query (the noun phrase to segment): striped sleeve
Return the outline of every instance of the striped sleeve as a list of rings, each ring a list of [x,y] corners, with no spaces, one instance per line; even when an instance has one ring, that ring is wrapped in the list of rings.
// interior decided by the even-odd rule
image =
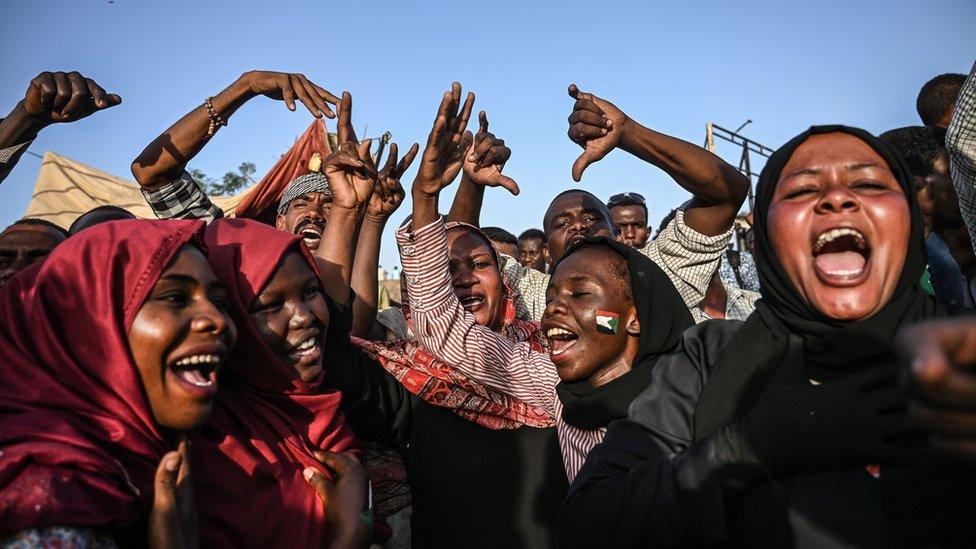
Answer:
[[[969,76],[960,91],[953,116],[946,137],[946,146],[949,153],[951,178],[959,200],[961,214],[976,248],[976,64],[974,64]]]
[[[665,271],[690,310],[694,308],[703,300],[711,277],[718,268],[722,257],[730,240],[732,232],[731,225],[726,232],[715,236],[707,236],[686,225],[684,221],[684,210],[688,207],[689,201],[678,208],[675,217],[656,238],[648,243],[641,251]]]
[[[409,297],[415,338],[432,354],[467,375],[498,390],[550,412],[554,411],[555,389],[558,377],[548,354],[533,351],[528,343],[513,343],[504,336],[476,323],[474,317],[464,310],[454,293],[449,269],[446,236],[443,217],[413,232],[407,223],[398,230],[396,236],[400,251],[403,273],[411,282]]]

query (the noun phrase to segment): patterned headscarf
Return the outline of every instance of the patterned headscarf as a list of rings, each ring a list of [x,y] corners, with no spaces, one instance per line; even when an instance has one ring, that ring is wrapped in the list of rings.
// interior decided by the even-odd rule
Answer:
[[[320,192],[331,196],[330,188],[326,176],[318,172],[310,172],[295,179],[287,186],[281,197],[278,208],[278,213],[282,215],[287,211],[288,206],[292,200],[304,194],[311,192]]]

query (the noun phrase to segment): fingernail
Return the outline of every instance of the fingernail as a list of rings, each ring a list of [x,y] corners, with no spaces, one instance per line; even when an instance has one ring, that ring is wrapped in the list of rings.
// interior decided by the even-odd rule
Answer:
[[[926,368],[925,361],[920,357],[916,358],[912,361],[911,368],[913,372],[916,376],[920,376],[924,375]]]
[[[608,133],[608,129],[606,128],[602,128],[601,130],[603,134],[604,134]]]
[[[167,471],[173,472],[177,470],[179,465],[179,459],[177,455],[168,457],[164,466]]]
[[[316,474],[316,470],[312,467],[308,467],[303,470],[303,475],[306,480],[306,481],[310,481],[315,474]]]

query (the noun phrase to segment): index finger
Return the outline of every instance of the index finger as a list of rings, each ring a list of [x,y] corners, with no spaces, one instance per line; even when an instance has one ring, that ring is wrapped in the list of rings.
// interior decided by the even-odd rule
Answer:
[[[452,143],[456,145],[460,142],[462,136],[466,130],[467,126],[473,107],[475,96],[472,92],[468,92],[465,102],[453,128],[454,136],[452,136]]]
[[[479,133],[487,133],[489,128],[489,124],[486,113],[483,109],[479,113]]]
[[[339,109],[337,127],[337,136],[339,143],[344,143],[355,139],[353,129],[351,123],[351,115],[352,101],[350,92],[344,91],[339,105]]]
[[[391,174],[394,169],[396,165],[398,153],[397,143],[391,143],[389,149],[388,156],[383,168],[383,171],[389,175]]]
[[[419,145],[415,142],[397,165],[394,171],[398,180],[410,166],[418,153],[419,149]]]
[[[307,79],[308,82],[318,94],[322,98],[329,103],[334,105],[338,105],[340,99],[327,90],[319,86],[313,82]]]

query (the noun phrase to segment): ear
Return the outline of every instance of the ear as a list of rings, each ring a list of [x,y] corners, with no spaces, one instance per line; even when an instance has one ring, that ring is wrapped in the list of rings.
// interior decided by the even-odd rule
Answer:
[[[543,244],[542,246],[542,250],[544,261],[548,265],[551,261],[551,257],[550,250],[548,244]]]
[[[276,217],[276,222],[275,224],[277,229],[281,230],[285,230],[286,225],[285,224],[285,216],[279,213]]]
[[[627,322],[625,328],[628,335],[632,336],[639,337],[641,332],[640,325],[636,311],[636,308],[632,307],[628,310],[627,317]]]

